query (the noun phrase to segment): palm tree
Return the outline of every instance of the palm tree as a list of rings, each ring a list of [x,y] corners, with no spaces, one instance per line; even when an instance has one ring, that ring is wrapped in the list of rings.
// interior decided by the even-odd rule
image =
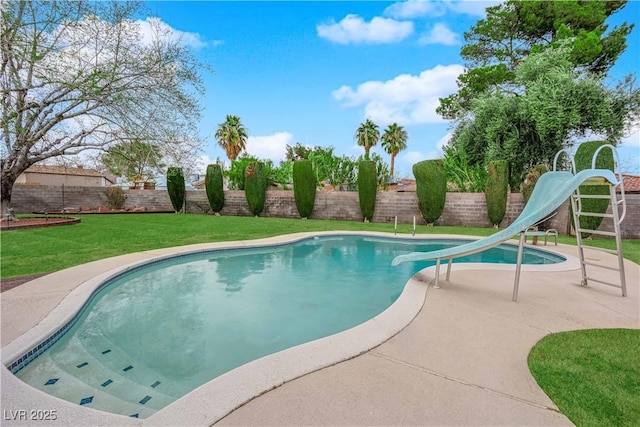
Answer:
[[[246,147],[247,138],[248,138],[247,130],[241,122],[239,116],[227,115],[225,122],[218,125],[218,129],[215,133],[215,137],[218,141],[218,143],[225,151],[229,159],[233,162]]]
[[[375,146],[380,138],[380,135],[378,127],[374,122],[368,119],[358,127],[355,138],[359,146],[363,146],[365,150],[365,159],[369,160],[369,152],[371,147]]]
[[[401,151],[407,148],[408,135],[402,126],[398,126],[395,122],[386,128],[381,138],[383,147],[387,153],[391,156],[390,169],[390,175],[393,180],[394,177],[394,164],[396,155]]]

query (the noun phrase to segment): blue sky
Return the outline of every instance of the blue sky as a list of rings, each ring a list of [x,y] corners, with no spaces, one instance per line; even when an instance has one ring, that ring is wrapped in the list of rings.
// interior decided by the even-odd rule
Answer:
[[[175,31],[200,59],[211,63],[215,72],[203,75],[206,89],[200,132],[206,141],[202,159],[204,165],[218,158],[227,160],[224,151],[218,147],[213,134],[228,113],[239,116],[249,132],[248,152],[261,158],[270,158],[277,163],[284,158],[286,144],[333,146],[338,155],[359,156],[364,151],[354,143],[356,128],[367,118],[373,119],[382,129],[394,121],[404,126],[409,136],[407,149],[396,158],[396,171],[403,176],[411,176],[411,166],[419,160],[441,157],[440,147],[448,140],[449,124],[435,113],[439,98],[456,91],[455,79],[463,70],[463,62],[459,55],[464,32],[484,16],[484,7],[498,3],[485,1],[403,2],[361,1],[354,2],[332,1],[271,2],[223,1],[147,2],[150,16],[157,16]],[[617,79],[631,72],[638,74],[640,45],[640,2],[633,1],[608,21],[612,26],[621,21],[633,22],[637,25],[628,40],[629,47],[611,72]],[[634,173],[639,171],[640,133],[636,132],[623,140],[619,153],[625,169]],[[373,149],[388,161],[389,157],[379,145]]]

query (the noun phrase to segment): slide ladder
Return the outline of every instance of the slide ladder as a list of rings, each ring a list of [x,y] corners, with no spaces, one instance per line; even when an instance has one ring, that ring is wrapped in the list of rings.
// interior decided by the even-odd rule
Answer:
[[[585,185],[609,186],[609,195],[581,194],[579,186],[570,198],[573,215],[582,276],[581,286],[587,286],[590,281],[621,288],[622,296],[627,296],[621,233],[620,225],[626,214],[626,204],[623,175],[619,172],[617,152],[613,146],[608,144],[600,147],[594,154],[592,160],[592,169],[596,169],[596,159],[601,150],[608,148],[612,150],[614,159],[614,174],[618,180],[615,184],[606,180],[599,180],[595,179],[585,182]],[[613,267],[597,263],[586,259],[584,248],[610,253],[616,255],[618,259],[618,267]],[[598,235],[614,237],[616,242],[616,249],[614,250],[596,247],[586,244],[583,234]],[[581,217],[599,217],[612,222],[613,231],[605,231],[582,228]],[[582,201],[586,199],[609,199],[611,213],[604,213],[592,212],[585,210]],[[587,266],[619,272],[619,283],[587,276]],[[563,152],[558,152],[554,160],[554,171],[558,157]],[[572,167],[575,174],[575,164],[571,158]]]
[[[439,287],[440,266],[443,261],[448,262],[446,280],[449,281],[452,259],[486,250],[519,235],[518,250],[512,301],[517,301],[518,291],[526,232],[528,228],[541,222],[555,211],[570,198],[575,218],[576,232],[582,271],[582,284],[586,285],[588,280],[622,288],[622,295],[627,296],[624,270],[620,224],[626,213],[626,205],[622,173],[617,172],[619,163],[615,147],[606,143],[595,152],[592,161],[592,168],[576,172],[574,159],[567,149],[560,150],[554,158],[553,170],[542,175],[538,180],[529,200],[520,214],[508,227],[482,239],[449,248],[427,252],[415,252],[399,255],[394,258],[392,265],[408,262],[432,260],[436,262],[435,287]],[[587,260],[583,254],[586,247],[597,249],[616,254],[618,258],[618,269],[597,264]],[[617,250],[613,251],[584,245],[582,233],[612,236],[616,239]],[[595,266],[620,271],[620,286],[587,276],[586,265]],[[614,232],[585,229],[581,226],[580,217],[595,216],[613,219]],[[611,214],[604,214],[584,211],[582,200],[589,198],[606,198],[611,200]],[[612,149],[614,160],[614,171],[596,168],[596,159],[601,150],[607,148]],[[596,185],[609,186],[609,196],[580,194],[580,185]],[[558,171],[556,167],[558,158],[564,152],[569,158],[572,171]],[[620,190],[619,197],[616,189]]]

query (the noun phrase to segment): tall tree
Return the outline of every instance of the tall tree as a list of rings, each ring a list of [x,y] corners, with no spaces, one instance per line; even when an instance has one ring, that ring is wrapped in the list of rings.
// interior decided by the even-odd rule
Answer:
[[[368,119],[359,126],[355,135],[356,140],[358,145],[364,147],[365,151],[365,159],[369,160],[369,152],[371,148],[376,145],[380,138],[380,134],[378,126],[372,120]]]
[[[465,152],[470,164],[486,164],[490,161],[499,159],[509,161],[511,188],[516,190],[522,181],[527,170],[537,164],[550,165],[556,152],[565,147],[575,138],[582,138],[592,133],[606,136],[607,141],[616,145],[623,133],[640,120],[640,92],[632,78],[625,79],[614,89],[607,88],[603,77],[597,77],[584,70],[579,71],[574,69],[570,59],[571,51],[569,47],[561,46],[530,55],[517,67],[515,82],[520,86],[519,95],[505,90],[478,96],[470,103],[472,119],[460,121],[450,141],[451,145]]]
[[[148,19],[144,24],[151,26],[151,40],[143,42],[140,23],[132,19],[139,11],[137,2],[51,1],[2,0],[0,87],[2,92],[1,197],[3,212],[10,202],[13,184],[19,175],[31,165],[53,157],[77,154],[89,149],[105,149],[119,141],[137,139],[167,145],[174,144],[185,135],[196,134],[196,124],[200,111],[197,95],[202,94],[203,90],[199,73],[209,67],[198,62],[181,42],[168,34],[166,27],[160,20]],[[192,149],[198,150],[201,142],[197,140]]]
[[[405,129],[401,126],[397,125],[397,123],[393,123],[386,128],[381,136],[382,146],[391,157],[390,166],[390,176],[394,179],[395,163],[395,158],[399,152],[407,148],[408,135]]]
[[[481,94],[490,92],[497,87],[514,90],[515,69],[528,55],[557,45],[563,41],[570,41],[570,59],[573,66],[595,74],[602,74],[607,72],[626,48],[626,39],[634,25],[625,23],[608,31],[607,18],[625,6],[627,0],[615,1],[596,0],[592,1],[556,1],[538,0],[532,1],[509,0],[500,5],[487,8],[487,17],[478,21],[464,36],[466,44],[461,48],[461,55],[466,62],[467,71],[458,78],[458,92],[440,100],[440,105],[437,110],[445,119],[458,119],[469,111],[471,101]]]
[[[153,178],[157,174],[164,170],[166,166],[162,161],[162,154],[160,148],[153,144],[148,144],[136,139],[130,142],[122,142],[109,148],[106,153],[99,157],[99,161],[113,174],[119,177],[124,177],[131,180],[138,180],[142,179],[146,181]]]
[[[233,162],[238,157],[240,153],[246,149],[246,143],[248,136],[247,130],[241,122],[240,117],[233,115],[227,115],[225,122],[221,123],[215,133],[215,137],[218,141],[218,143],[225,151],[229,159]]]

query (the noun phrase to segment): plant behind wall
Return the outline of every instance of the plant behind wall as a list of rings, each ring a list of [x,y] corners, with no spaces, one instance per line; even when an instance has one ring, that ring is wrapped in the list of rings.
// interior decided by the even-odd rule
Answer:
[[[220,164],[211,164],[207,166],[205,178],[205,189],[209,204],[213,212],[217,215],[223,209],[224,205],[223,173],[222,168]]]
[[[574,157],[576,172],[591,168],[593,156],[597,150],[608,141],[589,141],[579,145]],[[585,198],[581,200],[582,212],[592,212],[598,214],[605,214],[609,205],[610,198],[598,199],[593,199]],[[606,148],[599,151],[595,167],[598,169],[603,169],[614,170],[614,160],[612,150]],[[609,185],[581,185],[579,189],[581,196],[592,195],[598,196],[609,195]],[[580,221],[580,225],[582,229],[596,230],[601,224],[603,217],[581,216]],[[573,227],[575,228],[573,221],[573,214],[570,214]],[[583,237],[588,237],[590,233],[583,233]]]
[[[266,197],[266,179],[262,163],[258,161],[259,162],[252,162],[245,168],[245,195],[248,205],[249,211],[255,216],[259,216],[264,208]]]
[[[377,191],[377,180],[376,165],[374,161],[368,160],[361,160],[358,165],[358,174],[357,181],[360,207],[362,216],[365,222],[369,222],[373,217],[375,206]]]
[[[498,228],[499,224],[503,219],[506,213],[509,173],[508,162],[504,160],[494,160],[489,162],[487,181],[485,192],[485,197],[488,216],[495,229]]]
[[[167,190],[173,207],[175,212],[178,213],[183,209],[185,198],[185,182],[182,168],[176,167],[169,167],[167,171]]]
[[[413,168],[413,172],[416,179],[416,191],[421,213],[428,225],[432,225],[442,214],[446,200],[447,178],[443,159],[436,159],[434,160],[427,160],[414,164]]]
[[[293,163],[294,198],[298,212],[302,218],[307,218],[311,216],[315,204],[316,188],[316,180],[311,161],[309,160],[298,160]]]

